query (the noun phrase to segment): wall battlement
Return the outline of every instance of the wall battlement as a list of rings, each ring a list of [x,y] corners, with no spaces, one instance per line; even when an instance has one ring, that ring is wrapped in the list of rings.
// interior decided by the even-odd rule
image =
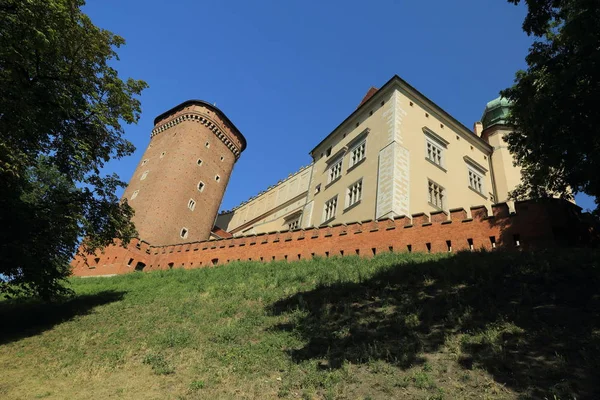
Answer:
[[[316,256],[325,257],[356,255],[368,257],[384,252],[428,252],[435,253],[482,249],[519,249],[551,247],[563,244],[575,244],[585,233],[581,230],[580,208],[566,201],[554,199],[547,199],[542,201],[529,200],[515,203],[515,213],[511,214],[506,203],[494,204],[489,211],[485,206],[471,207],[471,219],[464,208],[428,214],[422,213],[388,219],[374,220],[287,231],[282,231],[223,239],[201,241],[174,245],[156,246],[138,239],[133,239],[126,248],[114,245],[87,257],[78,256],[72,261],[73,275],[80,276],[121,274],[139,270],[147,271],[174,268],[194,268],[226,264],[233,261],[260,261],[287,260],[288,262],[312,258]]]

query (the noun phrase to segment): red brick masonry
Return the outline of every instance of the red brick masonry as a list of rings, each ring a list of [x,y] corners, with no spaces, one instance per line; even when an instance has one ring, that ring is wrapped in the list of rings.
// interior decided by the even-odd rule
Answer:
[[[453,252],[461,250],[502,248],[506,249],[550,247],[563,244],[574,244],[586,234],[580,220],[580,208],[566,201],[552,199],[541,201],[530,200],[515,203],[515,214],[509,214],[508,206],[504,203],[492,206],[492,214],[483,206],[471,207],[471,219],[463,208],[451,210],[449,215],[444,212],[406,216],[376,221],[366,221],[290,231],[275,232],[216,240],[195,242],[169,246],[153,246],[146,242],[135,239],[125,248],[115,245],[86,258],[77,255],[72,262],[73,274],[79,276],[121,274],[139,270],[147,271],[174,268],[194,268],[223,264],[237,260],[269,261],[276,260],[292,261],[311,258],[315,256],[327,257],[345,255],[357,255],[369,257],[384,252]]]

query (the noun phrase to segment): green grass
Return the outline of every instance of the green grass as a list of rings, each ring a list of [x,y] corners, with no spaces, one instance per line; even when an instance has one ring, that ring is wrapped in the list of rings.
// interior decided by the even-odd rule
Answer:
[[[595,250],[558,250],[532,253],[460,253],[455,255],[383,254],[368,260],[355,257],[318,259],[292,263],[278,262],[268,263],[242,262],[216,268],[137,273],[110,278],[71,279],[76,298],[57,304],[0,300],[0,399],[96,399],[100,398],[149,399],[258,399],[279,398],[302,399],[584,399],[600,398],[600,384],[597,378],[600,367],[600,252]]]

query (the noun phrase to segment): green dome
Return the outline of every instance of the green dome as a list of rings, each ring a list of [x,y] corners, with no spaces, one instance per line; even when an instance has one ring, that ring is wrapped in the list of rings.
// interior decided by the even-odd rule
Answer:
[[[509,116],[510,102],[507,98],[499,97],[487,103],[486,107],[481,119],[482,124],[484,129],[497,124],[507,124],[508,114]]]

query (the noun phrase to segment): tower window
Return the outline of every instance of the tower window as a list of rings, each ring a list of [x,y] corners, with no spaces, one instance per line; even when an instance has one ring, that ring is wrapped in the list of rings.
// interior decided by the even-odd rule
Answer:
[[[142,165],[146,165],[149,160],[147,159],[146,159],[142,161]]]
[[[195,207],[196,203],[193,199],[190,199],[188,202],[188,208],[193,211]]]
[[[142,180],[146,179],[147,175],[148,175],[149,171],[145,171],[142,175],[140,179],[141,180]]]
[[[221,176],[217,175],[216,174],[215,179],[218,183],[220,181],[220,177]]]
[[[163,151],[160,156],[161,159],[165,156],[166,152]]]
[[[180,233],[180,237],[183,238],[187,238],[188,234],[188,229],[184,227],[184,228],[181,229]]]
[[[200,166],[202,165],[203,161],[200,159],[197,160],[197,165]]]
[[[131,197],[131,200],[135,199],[137,196],[139,192],[139,190],[135,190],[137,191],[134,191]]]
[[[221,156],[220,159],[221,162],[225,161],[224,160],[224,156]]]
[[[200,181],[197,186],[198,190],[198,191],[203,192],[203,191],[205,187],[205,186],[204,182]]]
[[[206,148],[210,148],[210,143],[207,141],[205,144]]]

